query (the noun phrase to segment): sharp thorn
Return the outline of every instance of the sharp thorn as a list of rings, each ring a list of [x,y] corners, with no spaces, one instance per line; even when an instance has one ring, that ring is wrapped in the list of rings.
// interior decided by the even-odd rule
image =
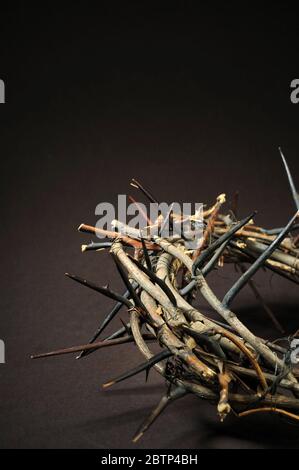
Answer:
[[[144,434],[156,420],[171,402],[183,397],[188,393],[185,389],[180,387],[176,387],[171,390],[163,396],[157,405],[143,423],[135,434],[133,438],[133,442],[136,443]]]
[[[72,274],[66,273],[65,275],[71,279],[81,284],[110,298],[119,302],[121,302],[129,308],[132,308],[132,303],[127,299],[121,295],[114,292],[109,289],[110,288],[98,286],[95,284],[91,282]]]
[[[109,340],[104,340],[97,343],[75,346],[67,348],[60,349],[53,351],[45,353],[30,356],[31,359],[37,359],[56,356],[74,353],[83,350],[87,350],[91,349],[95,350],[106,347],[122,344],[134,341],[133,335],[123,337],[119,338],[108,341]]]
[[[257,287],[253,280],[249,279],[248,281],[248,285],[251,289],[257,299],[260,303],[262,307],[269,317],[278,331],[283,334],[286,332],[269,306],[268,305],[264,300]],[[240,269],[240,270],[243,275],[246,271],[246,270],[245,266],[241,263],[239,263],[235,266]]]
[[[231,302],[237,294],[244,286],[248,281],[271,255],[280,244],[289,232],[291,227],[297,218],[299,213],[297,212],[291,219],[286,226],[276,238],[268,247],[254,262],[248,269],[237,281],[226,294],[222,302],[223,306],[228,307]]]
[[[128,325],[128,324],[125,323],[121,317],[120,320],[128,335],[131,335],[131,331]]]
[[[224,360],[226,360],[226,356],[223,350],[218,341],[214,340],[209,336],[206,334],[201,333],[190,328],[186,325],[183,325],[183,327],[184,331],[197,340],[204,343],[205,345],[210,347],[215,355],[216,355]]]
[[[256,210],[254,212],[236,224],[229,230],[214,242],[205,250],[200,254],[198,258],[194,262],[192,271],[194,277],[196,273],[196,270],[202,266],[209,256],[225,242],[231,239],[233,235],[249,222],[256,214]]]
[[[207,276],[214,267],[220,257],[224,251],[226,247],[230,241],[230,239],[228,239],[217,249],[213,256],[209,261],[203,268],[202,270],[202,274],[205,276]]]
[[[143,237],[141,237],[141,241],[143,249],[144,256],[147,267],[150,271],[153,271],[152,266],[149,255],[145,242]]]
[[[285,157],[283,153],[281,148],[279,146],[279,151],[285,168],[288,180],[293,198],[294,201],[297,209],[299,212],[299,198],[298,193],[295,186],[294,181],[287,162]]]
[[[146,362],[127,372],[126,372],[120,376],[102,385],[105,389],[113,384],[118,383],[139,373],[150,368],[159,362],[173,355],[170,351],[166,350],[161,352],[154,356]]]
[[[89,339],[89,344],[93,343],[101,334],[111,322],[121,309],[123,307],[123,303],[122,302],[118,302],[109,313],[105,318],[90,340]],[[79,359],[92,353],[93,349],[88,351],[82,351],[80,355],[76,358]],[[129,297],[129,292],[127,291],[122,295],[127,298]],[[119,329],[115,334],[122,334]],[[106,338],[109,339],[113,339],[110,337]],[[121,332],[125,332],[125,329],[124,331]],[[115,335],[113,338],[114,339]]]
[[[130,297],[134,300],[135,306],[144,309],[144,307],[141,301],[132,285],[126,272],[117,256],[113,253],[111,253],[113,259],[116,265],[118,271],[123,281],[127,288],[130,293]]]
[[[166,295],[172,304],[173,303],[177,307],[177,303],[174,295],[170,289],[164,281],[156,276],[156,274],[155,274],[140,263],[140,262],[129,255],[128,255],[131,260],[135,264],[155,283],[161,288]]]

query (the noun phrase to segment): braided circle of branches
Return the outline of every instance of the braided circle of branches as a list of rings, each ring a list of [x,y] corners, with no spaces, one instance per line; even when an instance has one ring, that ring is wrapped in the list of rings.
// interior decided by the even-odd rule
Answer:
[[[121,295],[106,287],[102,287],[75,275],[67,274],[73,280],[114,300],[115,305],[87,344],[33,356],[37,358],[80,352],[79,358],[85,356],[101,348],[134,342],[145,359],[139,366],[104,384],[105,389],[145,370],[147,374],[152,367],[167,380],[168,388],[160,401],[132,438],[136,442],[170,403],[190,393],[215,404],[221,421],[232,411],[241,418],[254,413],[273,412],[298,421],[299,399],[299,371],[291,361],[292,349],[257,336],[241,321],[231,308],[232,301],[245,285],[249,285],[276,328],[282,333],[283,329],[271,310],[264,301],[252,279],[261,266],[295,283],[299,283],[299,267],[297,239],[294,234],[299,207],[297,192],[285,159],[281,153],[285,165],[297,211],[283,228],[268,230],[254,225],[254,213],[238,222],[236,215],[236,203],[226,215],[221,212],[225,199],[225,195],[220,195],[213,206],[204,211],[204,231],[199,247],[193,250],[187,247],[184,239],[174,233],[166,238],[158,235],[142,236],[128,226],[125,235],[119,232],[105,231],[84,224],[79,227],[80,232],[105,235],[106,241],[82,246],[82,252],[109,249],[126,289]],[[233,262],[241,275],[221,301],[209,286],[208,275],[215,269]],[[124,305],[129,313],[129,322],[110,336],[97,340]],[[212,319],[192,305],[196,295],[200,295],[218,315],[219,320]],[[138,188],[152,202],[157,202],[150,192],[134,179],[131,184]],[[151,342],[157,342],[162,349],[157,355],[151,351]],[[180,215],[171,213],[172,224],[180,223]],[[294,332],[289,342],[297,336],[299,332]],[[155,224],[164,222],[161,217]]]

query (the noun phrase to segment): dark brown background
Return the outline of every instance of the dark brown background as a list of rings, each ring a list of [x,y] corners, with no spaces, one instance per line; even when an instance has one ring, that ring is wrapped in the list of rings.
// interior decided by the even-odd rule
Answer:
[[[142,375],[104,392],[100,388],[102,382],[140,362],[142,357],[130,346],[100,351],[79,362],[70,356],[35,362],[29,360],[29,354],[86,341],[111,306],[111,302],[74,284],[63,276],[68,270],[103,284],[108,278],[113,288],[122,288],[107,253],[81,254],[79,245],[91,239],[75,231],[80,222],[95,223],[94,208],[101,201],[116,201],[117,194],[135,192],[127,186],[131,177],[140,178],[162,200],[213,202],[217,194],[225,191],[229,198],[237,188],[240,192],[240,216],[258,208],[257,223],[267,226],[282,226],[293,213],[294,209],[277,148],[282,145],[295,176],[299,176],[298,106],[290,103],[290,81],[298,76],[298,20],[289,6],[252,10],[243,5],[239,12],[231,6],[207,11],[202,7],[192,11],[185,7],[165,8],[132,6],[124,8],[43,7],[39,10],[16,5],[1,13],[1,44],[0,77],[5,80],[7,103],[0,108],[1,204],[1,258],[0,337],[6,342],[7,364],[0,367],[0,447],[8,448],[130,448],[133,433],[166,388],[153,371],[146,386]],[[212,406],[190,396],[170,407],[137,446],[147,448],[248,448],[299,447],[298,428],[275,416],[251,417],[243,421],[231,416],[221,425]],[[289,333],[298,327],[297,291],[285,281],[267,274],[258,275],[258,286]],[[250,291],[245,289],[233,305],[243,321],[255,331],[273,338],[279,336],[256,303]],[[214,274],[212,283],[220,297],[236,276],[232,269]],[[205,311],[206,307],[199,298],[198,305]],[[121,325],[117,319],[112,327]]]

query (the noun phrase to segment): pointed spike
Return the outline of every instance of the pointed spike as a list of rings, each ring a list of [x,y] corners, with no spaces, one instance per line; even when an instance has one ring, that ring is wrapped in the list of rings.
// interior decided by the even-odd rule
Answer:
[[[153,366],[157,363],[173,355],[174,354],[167,350],[161,352],[154,356],[146,362],[127,372],[126,372],[117,378],[113,379],[107,383],[103,384],[103,388],[107,388],[116,383],[118,383],[139,373]]]
[[[81,354],[75,358],[77,359],[81,359],[81,357],[87,356],[92,353],[98,350],[100,347],[113,346],[113,341],[115,341],[115,344],[122,344],[128,342],[133,342],[135,341],[132,335],[132,333],[129,327],[129,322],[126,325],[105,338],[103,340],[96,343],[89,343],[82,346],[77,346],[80,348]],[[149,333],[144,333],[142,336],[145,341],[151,341],[155,339],[153,335]],[[125,341],[128,337],[132,338],[132,341]],[[105,343],[105,346],[99,346],[103,343]],[[126,332],[127,336],[123,336]],[[84,346],[84,350],[81,350]],[[119,342],[116,341],[119,340]]]
[[[31,359],[37,359],[56,356],[74,353],[82,350],[86,350],[91,349],[96,350],[102,348],[126,343],[135,341],[131,334],[127,336],[111,340],[110,341],[104,340],[97,343],[89,344],[82,345],[65,348],[49,352],[30,356]]]
[[[133,442],[136,443],[144,434],[156,420],[166,408],[170,403],[185,396],[188,392],[184,388],[180,387],[176,387],[169,392],[164,395],[163,396],[157,405],[150,414],[135,434],[133,438]]]
[[[217,249],[213,256],[209,261],[203,268],[202,270],[202,274],[205,276],[207,276],[214,267],[218,260],[220,258],[226,247],[230,241],[230,239],[228,239]]]
[[[294,181],[287,162],[285,157],[283,153],[281,148],[279,146],[279,151],[284,165],[289,183],[291,191],[297,210],[299,211],[299,196],[295,186]]]
[[[107,337],[104,338],[105,341],[109,341],[113,339],[116,339],[120,337],[124,337],[121,335],[125,334],[127,329],[130,329],[130,325],[129,322],[126,326],[126,328],[124,327],[121,328],[112,334]],[[156,336],[155,336],[151,333],[145,333],[141,335],[145,341],[152,341],[156,340]],[[131,335],[131,329],[130,331],[130,337]]]
[[[133,443],[137,443],[143,436],[144,432],[139,432],[135,434],[132,440]]]
[[[128,255],[131,261],[139,267],[141,271],[145,273],[153,282],[159,285],[159,286],[163,291],[169,299],[171,303],[173,303],[177,307],[177,303],[174,295],[171,290],[164,281],[156,276],[153,272],[149,270],[144,266],[137,260],[132,257],[132,256]]]
[[[105,318],[92,337],[89,341],[89,344],[92,344],[101,334],[111,322],[121,309],[123,307],[123,303],[122,302],[118,302],[108,314]],[[81,358],[90,354],[94,351],[92,350],[88,350],[90,351],[82,351],[80,355],[78,355],[77,359],[81,359]],[[123,295],[123,297],[128,298],[130,294],[127,290]]]
[[[199,267],[203,265],[207,258],[227,240],[228,240],[238,231],[244,226],[256,215],[256,210],[254,212],[236,224],[229,230],[210,245],[207,249],[202,252],[198,258],[194,261],[193,266],[192,272],[194,276],[196,271]]]
[[[186,325],[183,325],[183,327],[184,331],[194,338],[202,342],[203,342],[212,349],[215,354],[216,355],[224,360],[226,360],[226,356],[223,350],[218,341],[214,340],[206,334],[202,333],[190,328]]]
[[[121,302],[129,308],[133,307],[132,303],[127,299],[121,295],[116,293],[105,287],[98,286],[95,284],[91,282],[72,274],[66,273],[65,274],[66,276],[73,280],[77,282],[110,298],[119,302]]]
[[[241,277],[237,281],[226,294],[222,302],[223,306],[228,307],[231,302],[237,294],[244,286],[248,281],[256,272],[271,255],[280,244],[289,232],[291,227],[297,218],[299,213],[297,212],[291,219],[286,226],[276,238],[268,247],[255,261]]]
[[[284,278],[297,285],[299,285],[299,279],[297,279],[291,274],[289,274],[276,267],[271,265],[272,264],[265,264],[265,268],[275,273]],[[234,241],[230,241],[230,245],[236,250],[234,251],[240,252],[244,254],[249,258],[252,260],[256,260],[257,258],[255,254],[247,249],[239,246]],[[290,232],[291,232],[293,227],[291,227],[289,231]]]
[[[268,305],[264,300],[257,287],[253,280],[249,279],[248,281],[248,285],[254,294],[256,298],[260,303],[262,307],[267,314],[278,331],[284,335],[285,331],[283,327],[280,323],[271,309]],[[243,275],[246,271],[246,270],[245,266],[241,263],[236,263],[236,267],[240,269],[240,270]]]
[[[173,216],[172,211],[173,213],[173,209],[174,203],[172,203],[164,219],[161,227],[159,227],[159,233],[161,237],[162,235],[164,230],[169,220],[171,224],[171,219]]]
[[[102,388],[106,389],[107,388],[108,388],[116,383],[116,382],[112,380],[112,381],[106,383],[102,385]]]
[[[108,340],[120,337],[121,336],[125,333],[126,333],[126,331],[129,326],[129,324],[126,324],[127,328],[125,327],[123,327],[119,329],[104,339]]]
[[[116,265],[118,271],[123,281],[127,288],[130,293],[130,297],[134,300],[135,306],[144,309],[144,307],[134,288],[133,288],[128,276],[120,261],[117,256],[113,253],[111,253],[113,259]]]
[[[173,211],[174,203],[172,203],[169,210],[164,219],[162,226],[160,227],[159,228],[158,232],[160,237],[163,237],[163,233],[168,222],[169,220],[169,232],[176,233],[185,241],[189,241],[182,232],[182,230],[178,230],[178,229],[174,223],[173,218]]]
[[[122,318],[120,318],[120,320],[128,335],[131,335],[131,331],[128,325],[124,322]]]
[[[175,204],[176,203],[172,203],[163,221],[163,223],[161,227],[159,227],[158,232],[160,237],[163,237],[163,233],[168,222],[169,220],[169,232],[170,232],[174,235],[175,233],[179,235],[181,239],[185,241],[189,241],[189,239],[185,237],[185,236],[182,230],[178,229],[177,225],[174,222],[173,208]],[[181,229],[182,227],[182,221],[181,223]]]
[[[150,257],[145,243],[144,238],[141,237],[141,241],[146,264],[148,269],[151,271],[153,271],[152,266],[150,259]]]

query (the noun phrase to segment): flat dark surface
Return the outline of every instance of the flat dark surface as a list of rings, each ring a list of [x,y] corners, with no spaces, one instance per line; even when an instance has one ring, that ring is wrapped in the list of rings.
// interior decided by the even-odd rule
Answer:
[[[118,9],[44,8],[40,11],[16,6],[1,14],[0,78],[5,79],[7,104],[0,106],[1,210],[1,257],[0,336],[6,343],[6,365],[0,365],[0,447],[8,448],[130,448],[132,435],[166,388],[163,382],[153,371],[148,384],[139,376],[104,392],[101,383],[142,361],[132,345],[100,351],[78,362],[71,356],[31,362],[29,354],[86,342],[113,302],[82,288],[64,277],[64,271],[72,272],[119,289],[121,285],[107,253],[80,254],[80,244],[92,239],[75,231],[80,222],[95,224],[94,209],[99,202],[116,200],[117,194],[139,194],[128,186],[131,177],[140,178],[161,200],[212,203],[218,194],[224,192],[230,197],[237,188],[240,192],[240,216],[258,208],[257,223],[270,227],[283,225],[295,211],[277,149],[282,146],[294,174],[299,182],[299,106],[290,103],[290,83],[298,74],[298,20],[286,5],[254,13],[243,7],[239,12],[229,7],[207,13],[203,10],[141,8]],[[168,409],[137,447],[152,448],[254,448],[299,447],[298,428],[275,416],[253,416],[243,421],[231,416],[221,425],[214,407],[189,396]],[[266,273],[258,276],[258,286],[289,333],[298,327],[297,288]],[[273,338],[279,336],[246,288],[233,305],[243,321],[255,331]],[[214,276],[212,283],[220,297],[236,276],[232,270],[223,270]],[[198,305],[205,311],[206,307],[199,298]],[[120,327],[117,319],[112,327]]]

